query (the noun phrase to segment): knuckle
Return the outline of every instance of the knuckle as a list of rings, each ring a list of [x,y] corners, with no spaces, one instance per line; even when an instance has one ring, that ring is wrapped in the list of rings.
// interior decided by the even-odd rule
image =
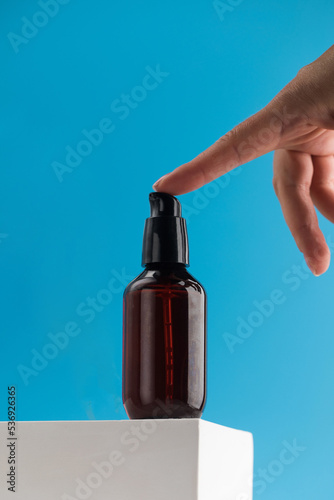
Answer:
[[[310,184],[307,182],[294,182],[287,185],[298,195],[305,194],[309,194],[310,190]]]
[[[317,192],[334,191],[334,178],[328,178],[328,179],[316,181],[312,183],[312,190]]]
[[[224,144],[229,146],[233,152],[235,156],[235,160],[238,165],[241,164],[241,157],[240,152],[237,145],[238,145],[238,141],[240,132],[240,128],[238,124],[236,127],[235,127],[222,137],[219,140]]]
[[[315,229],[316,225],[311,221],[304,221],[297,225],[296,230],[300,235],[308,234],[311,233]]]
[[[299,69],[297,73],[297,77],[300,78],[300,77],[303,78],[308,76],[311,66],[311,64],[307,64]]]
[[[288,194],[295,196],[299,198],[304,198],[310,194],[310,184],[307,182],[298,182],[290,181],[288,182],[284,181],[275,175],[273,178],[272,182],[275,193],[278,197],[283,193]]]

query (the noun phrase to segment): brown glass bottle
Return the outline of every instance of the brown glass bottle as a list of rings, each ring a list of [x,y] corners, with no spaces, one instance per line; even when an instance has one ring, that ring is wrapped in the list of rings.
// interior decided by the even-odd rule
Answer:
[[[199,418],[203,411],[206,395],[206,296],[203,286],[187,271],[188,261],[188,243],[184,219],[181,218],[181,207],[177,199],[163,193],[150,193],[151,217],[147,219],[144,236],[143,259],[145,270],[127,286],[124,293],[123,312],[123,404],[130,419],[161,418]],[[164,218],[162,221],[150,221],[151,218]],[[183,220],[172,222],[171,218]]]

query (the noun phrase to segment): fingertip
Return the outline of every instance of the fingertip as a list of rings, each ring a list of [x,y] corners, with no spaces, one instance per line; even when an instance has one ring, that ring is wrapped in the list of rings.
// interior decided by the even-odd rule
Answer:
[[[161,187],[161,184],[163,181],[169,174],[166,174],[161,177],[154,183],[152,187],[154,191],[158,191]]]
[[[189,164],[185,164],[178,167],[171,172],[166,174],[156,181],[153,185],[153,189],[156,191],[164,192],[175,196],[184,194],[197,189],[202,186],[204,182],[202,178],[202,174],[193,169],[189,167]]]
[[[309,268],[314,275],[314,276],[318,277],[325,273],[328,269],[330,264],[330,253],[328,247],[319,252],[315,255],[304,255],[305,260]],[[320,257],[319,253],[323,254]]]

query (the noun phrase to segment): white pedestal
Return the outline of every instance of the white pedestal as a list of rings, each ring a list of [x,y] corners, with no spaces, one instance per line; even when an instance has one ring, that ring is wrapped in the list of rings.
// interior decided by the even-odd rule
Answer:
[[[252,500],[253,442],[251,433],[232,429],[198,419],[159,419],[153,420],[16,422],[16,441],[8,435],[7,422],[0,422],[0,496],[1,500],[167,500]],[[10,466],[8,459],[11,455],[15,462],[12,471],[16,493],[8,491]]]

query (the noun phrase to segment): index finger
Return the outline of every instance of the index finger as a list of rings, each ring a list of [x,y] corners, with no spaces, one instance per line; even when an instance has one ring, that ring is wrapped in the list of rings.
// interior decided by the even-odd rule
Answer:
[[[295,120],[296,116],[287,113],[285,107],[279,107],[271,101],[269,105],[238,125],[191,161],[180,166],[170,173],[162,177],[153,185],[153,189],[175,195],[180,195],[195,190],[237,167],[269,152],[277,148],[287,124],[291,125]]]

